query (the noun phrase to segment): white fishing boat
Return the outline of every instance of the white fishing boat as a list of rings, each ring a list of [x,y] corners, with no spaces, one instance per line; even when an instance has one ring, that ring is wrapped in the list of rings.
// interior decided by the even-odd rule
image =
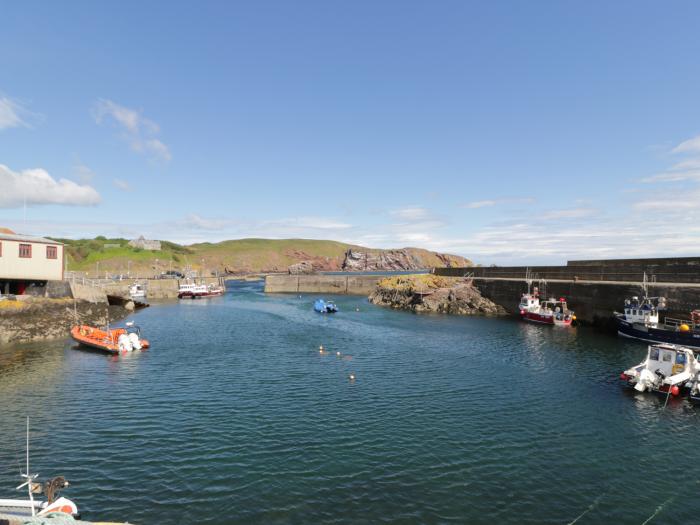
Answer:
[[[129,288],[129,294],[132,299],[145,299],[147,294],[146,284],[137,283],[133,283]]]
[[[26,443],[26,472],[20,475],[25,481],[15,489],[18,490],[27,488],[28,499],[0,499],[0,524],[4,520],[8,522],[12,518],[19,518],[32,516],[41,517],[62,513],[78,519],[79,515],[77,507],[74,502],[64,497],[59,497],[59,491],[69,486],[68,482],[62,475],[51,479],[43,483],[35,482],[39,474],[30,474],[29,461],[29,422],[27,418]],[[36,495],[43,495],[44,499],[34,497]]]
[[[211,297],[223,295],[225,291],[224,287],[220,285],[208,284],[197,284],[196,282],[188,282],[180,284],[178,291],[178,298],[183,299],[193,299]]]
[[[628,386],[639,392],[649,391],[676,396],[687,393],[697,382],[698,374],[700,374],[700,363],[697,359],[692,349],[681,346],[664,343],[649,345],[646,359],[638,365],[621,373],[620,378]]]
[[[528,293],[522,294],[518,307],[519,313],[523,320],[535,323],[559,326],[570,326],[576,317],[573,311],[569,309],[565,298],[542,300],[540,294],[538,287],[532,287],[528,286]]]

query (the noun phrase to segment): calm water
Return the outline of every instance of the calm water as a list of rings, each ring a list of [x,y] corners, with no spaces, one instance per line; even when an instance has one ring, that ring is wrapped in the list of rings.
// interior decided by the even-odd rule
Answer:
[[[571,523],[620,523],[640,524],[657,512],[651,523],[698,523],[700,476],[697,468],[699,411],[676,399],[663,411],[663,399],[623,392],[618,385],[618,372],[642,359],[645,346],[581,329],[553,329],[500,319],[421,316],[374,307],[361,298],[334,297],[342,311],[334,317],[313,313],[311,296],[264,296],[258,284],[239,284],[222,299],[156,305],[135,316],[153,343],[153,349],[119,359],[76,349],[63,342],[0,349],[0,496],[12,496],[23,451],[25,415],[31,417],[33,470],[44,476],[62,474],[74,483],[64,494],[77,502],[86,519],[125,520],[142,525],[188,523]],[[322,343],[329,353],[318,354]]]

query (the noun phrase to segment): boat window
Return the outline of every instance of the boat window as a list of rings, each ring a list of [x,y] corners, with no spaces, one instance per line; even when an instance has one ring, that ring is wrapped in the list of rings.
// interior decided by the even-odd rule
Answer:
[[[670,352],[664,352],[662,360],[665,362],[671,362],[672,360],[672,353]]]
[[[679,354],[676,354],[676,364],[683,364],[683,366],[686,362],[686,355],[681,353],[677,353]]]
[[[659,357],[659,349],[657,348],[652,348],[649,355],[649,359],[651,360],[658,361]]]

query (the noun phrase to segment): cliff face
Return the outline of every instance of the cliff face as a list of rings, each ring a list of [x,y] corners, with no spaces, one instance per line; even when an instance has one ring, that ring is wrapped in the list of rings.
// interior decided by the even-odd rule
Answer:
[[[469,281],[461,280],[449,280],[431,275],[408,275],[385,279],[379,282],[376,289],[369,297],[369,301],[374,304],[416,312],[431,312],[461,315],[503,315],[507,312],[500,306],[485,298],[481,294]]]
[[[472,262],[463,257],[438,253],[420,249],[410,248],[376,251],[362,251],[350,249],[346,252],[342,267],[342,271],[402,271],[424,269],[436,266],[471,266]]]

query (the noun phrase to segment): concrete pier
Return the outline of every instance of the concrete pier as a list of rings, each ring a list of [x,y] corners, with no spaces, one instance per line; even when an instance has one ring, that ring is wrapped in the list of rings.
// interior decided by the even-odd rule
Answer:
[[[268,293],[324,293],[331,294],[368,295],[375,289],[377,282],[386,276],[380,275],[355,275],[351,274],[339,275],[299,275],[277,274],[275,275],[266,275],[264,291]]]
[[[565,297],[580,321],[596,324],[609,324],[613,312],[621,310],[625,299],[643,295],[642,283],[646,280],[649,295],[667,297],[668,310],[665,315],[687,319],[691,310],[700,308],[700,258],[696,257],[672,258],[569,261],[566,266],[536,266],[439,268],[433,270],[434,274],[445,277],[470,277],[482,294],[511,312],[516,312],[520,296],[527,291],[526,277],[532,279],[534,284],[539,286],[544,295],[551,297]]]
[[[621,311],[625,299],[643,294],[640,283],[613,281],[552,280],[546,280],[546,295],[557,298],[562,297],[566,298],[570,308],[574,310],[579,321],[599,325],[608,325],[614,311]],[[668,310],[665,315],[687,319],[692,309],[700,308],[700,283],[649,283],[648,288],[650,296],[662,296],[668,299]],[[517,313],[519,300],[522,293],[526,293],[528,287],[524,279],[508,278],[473,278],[473,283],[485,297],[504,307],[508,312]]]

